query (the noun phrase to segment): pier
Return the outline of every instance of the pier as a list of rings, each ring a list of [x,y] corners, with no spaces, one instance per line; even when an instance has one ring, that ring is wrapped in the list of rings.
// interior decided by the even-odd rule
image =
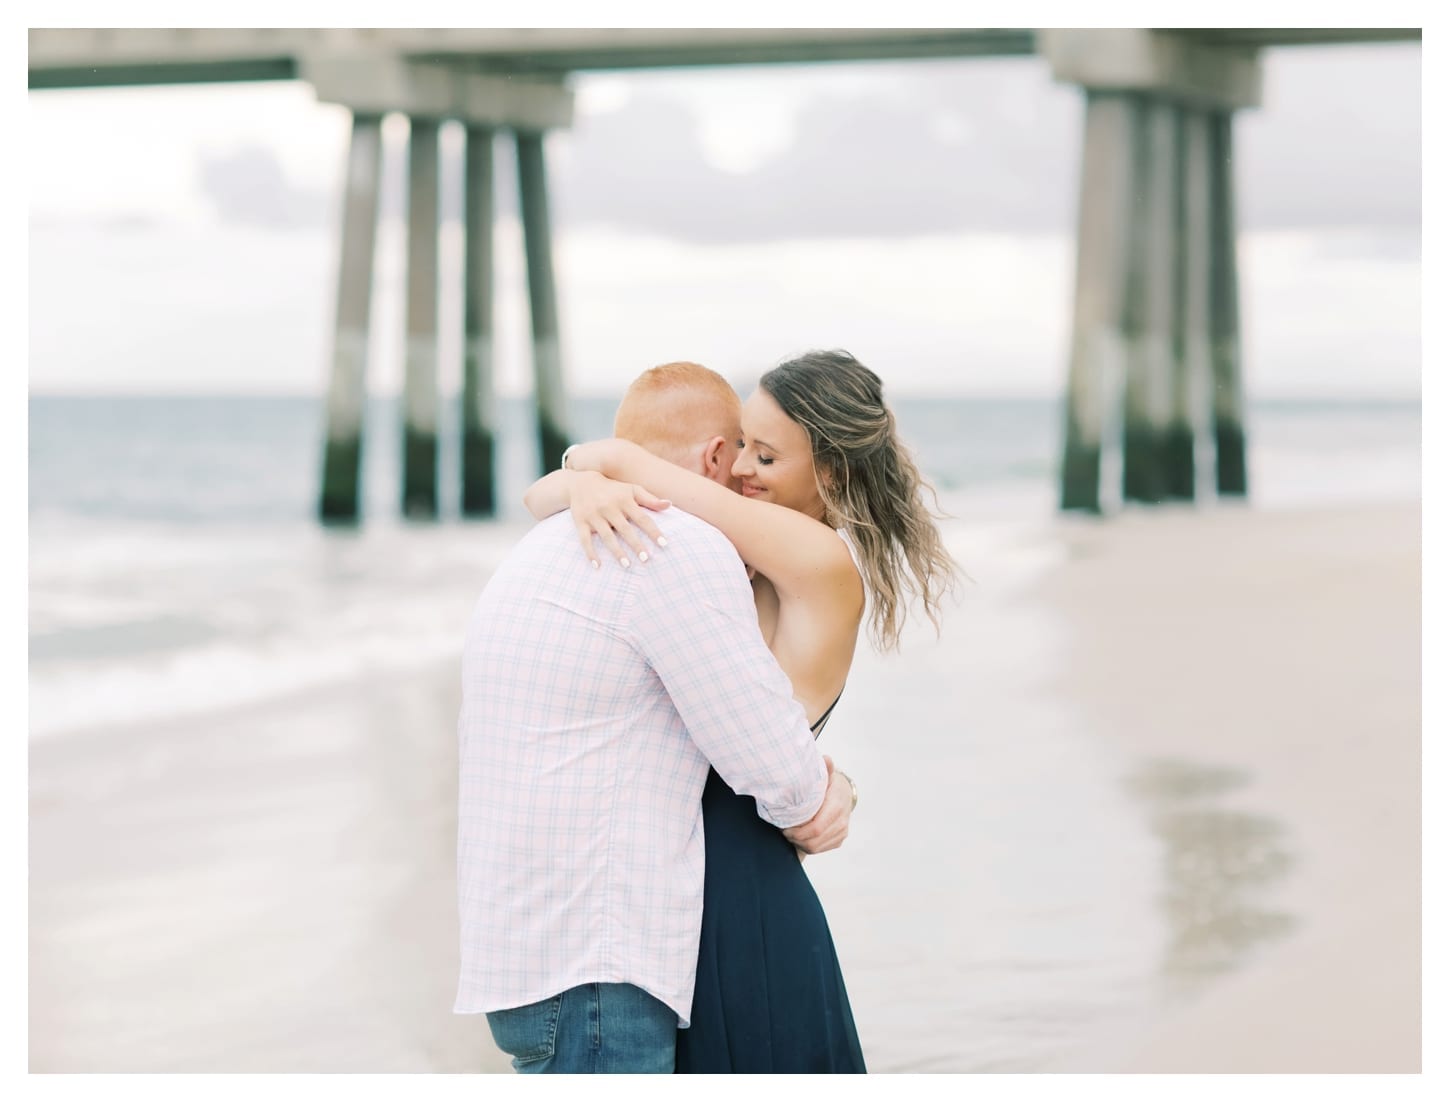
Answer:
[[[1419,42],[1419,29],[623,29],[30,29],[28,75],[30,90],[297,79],[353,114],[352,140],[344,169],[341,250],[317,511],[324,524],[359,521],[369,315],[378,210],[382,117],[395,112],[409,119],[405,382],[398,444],[403,458],[399,510],[423,522],[438,517],[439,126],[456,121],[464,127],[464,378],[461,425],[462,513],[488,517],[496,507],[493,372],[493,137],[502,132],[515,142],[527,267],[538,445],[542,469],[553,469],[570,440],[559,333],[562,305],[556,293],[544,138],[572,124],[571,74],[664,67],[821,63],[924,58],[1038,57],[1052,80],[1081,89],[1084,113],[1072,333],[1065,374],[1058,505],[1065,511],[1102,512],[1104,448],[1122,452],[1122,501],[1144,505],[1193,500],[1203,482],[1194,466],[1202,443],[1214,456],[1212,485],[1219,496],[1247,496],[1233,142],[1235,115],[1262,105],[1262,51],[1371,42]],[[1112,426],[1120,427],[1121,441],[1104,439]]]

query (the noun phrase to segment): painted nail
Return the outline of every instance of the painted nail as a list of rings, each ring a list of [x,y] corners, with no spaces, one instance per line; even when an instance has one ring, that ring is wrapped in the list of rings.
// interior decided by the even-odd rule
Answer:
[[[668,542],[665,536],[662,535],[657,538],[657,544],[662,547],[667,545]]]
[[[638,556],[641,562],[647,562],[649,558],[648,552],[643,550],[639,552]]]
[[[619,560],[620,563],[623,568],[627,568],[630,566],[630,562],[628,558],[622,555]]]
[[[591,565],[593,569],[597,570],[600,568],[600,564],[598,560],[591,560]]]

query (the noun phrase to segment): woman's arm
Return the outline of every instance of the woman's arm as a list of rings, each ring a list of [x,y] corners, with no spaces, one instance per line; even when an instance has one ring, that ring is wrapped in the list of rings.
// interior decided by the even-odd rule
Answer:
[[[844,591],[863,599],[858,574],[845,544],[830,528],[798,511],[768,502],[751,500],[710,479],[683,469],[626,440],[611,439],[575,445],[570,452],[570,469],[576,471],[596,471],[614,479],[634,483],[665,496],[676,505],[716,526],[731,540],[744,561],[768,578],[783,598],[828,592],[837,599]]]
[[[641,562],[648,561],[648,552],[639,530],[663,546],[665,540],[645,510],[664,510],[671,502],[651,494],[641,486],[614,481],[596,472],[560,469],[540,478],[524,493],[524,504],[538,521],[567,509],[571,511],[584,553],[597,569],[599,560],[592,541],[596,532],[606,548],[621,566],[628,567],[630,559],[619,541],[626,542]]]
[[[537,521],[567,509],[570,503],[569,484],[580,476],[577,472],[563,470],[555,470],[535,481],[524,494],[524,504]]]

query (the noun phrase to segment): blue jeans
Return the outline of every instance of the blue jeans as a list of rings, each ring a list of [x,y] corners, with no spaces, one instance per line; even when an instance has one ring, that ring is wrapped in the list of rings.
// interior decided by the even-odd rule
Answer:
[[[674,1073],[677,1021],[675,1012],[636,986],[616,983],[588,983],[538,1002],[485,1015],[497,1047],[512,1057],[513,1066],[519,1073]]]

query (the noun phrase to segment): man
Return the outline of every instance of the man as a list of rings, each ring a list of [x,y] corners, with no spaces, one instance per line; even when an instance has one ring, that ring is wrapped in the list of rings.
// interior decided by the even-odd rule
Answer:
[[[701,921],[704,863],[701,794],[711,764],[732,789],[755,796],[759,813],[808,853],[839,846],[852,804],[849,781],[827,768],[788,681],[762,640],[746,569],[724,534],[690,514],[669,508],[653,516],[669,548],[630,569],[591,569],[567,512],[546,519],[525,536],[493,575],[476,605],[465,646],[460,721],[459,896],[462,967],[455,1012],[486,1013],[495,1040],[522,1072],[673,1072],[676,1030],[689,1024]],[[618,411],[614,430],[663,458],[729,486],[741,401],[722,377],[698,365],[679,363],[652,369],[631,385]]]

